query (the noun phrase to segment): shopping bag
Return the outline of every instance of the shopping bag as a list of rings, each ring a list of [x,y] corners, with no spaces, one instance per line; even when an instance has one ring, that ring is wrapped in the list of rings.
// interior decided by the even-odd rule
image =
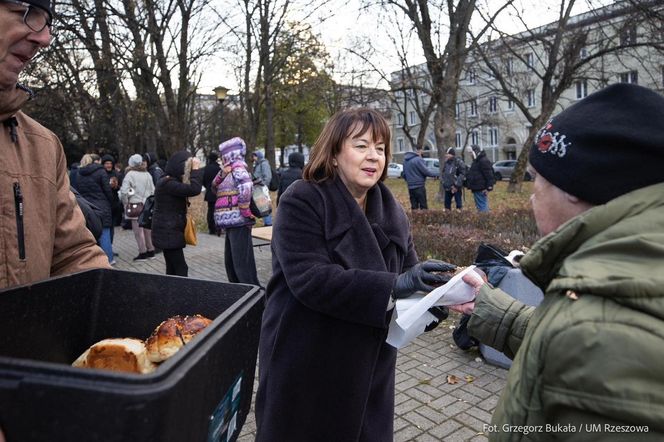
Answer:
[[[250,208],[252,213],[255,217],[262,218],[271,214],[272,208],[270,196],[267,186],[260,184],[254,184],[252,192],[252,199],[250,204]]]

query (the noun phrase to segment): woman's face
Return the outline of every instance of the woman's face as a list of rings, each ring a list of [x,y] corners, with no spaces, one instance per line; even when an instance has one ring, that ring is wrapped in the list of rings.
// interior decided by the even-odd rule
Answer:
[[[335,157],[335,165],[341,180],[346,186],[352,195],[357,198],[366,195],[369,189],[377,183],[383,172],[386,160],[385,155],[385,145],[383,140],[373,140],[371,128],[362,134],[354,133],[344,140],[341,151]]]

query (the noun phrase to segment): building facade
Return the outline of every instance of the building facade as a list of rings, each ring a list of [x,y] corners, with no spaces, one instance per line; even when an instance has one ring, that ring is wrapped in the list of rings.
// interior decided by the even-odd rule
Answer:
[[[469,55],[459,87],[455,112],[456,129],[454,146],[460,151],[470,145],[476,144],[482,147],[492,161],[516,158],[529,137],[532,119],[542,113],[542,90],[545,84],[550,88],[565,86],[553,109],[553,115],[593,92],[613,83],[624,82],[639,84],[664,93],[664,56],[661,50],[664,40],[663,7],[661,1],[645,2],[621,2],[569,18],[563,29],[557,22],[483,44]],[[414,86],[404,90],[405,71],[392,72],[392,88],[395,92],[392,124],[394,161],[401,162],[405,153],[414,149],[413,141],[422,129],[421,121],[430,102],[426,91],[430,90],[426,64],[409,70],[409,84]],[[437,156],[437,148],[433,130],[433,113],[431,111],[422,144],[426,156]],[[565,49],[561,53],[559,67],[547,58],[558,34]]]

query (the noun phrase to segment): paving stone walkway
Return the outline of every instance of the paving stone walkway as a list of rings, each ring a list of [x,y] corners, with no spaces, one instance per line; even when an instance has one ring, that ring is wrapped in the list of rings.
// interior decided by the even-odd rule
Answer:
[[[399,352],[397,363],[395,407],[395,442],[408,441],[485,441],[484,425],[489,423],[500,393],[505,384],[506,370],[490,365],[483,360],[478,351],[462,351],[454,345],[451,334],[454,324],[458,319],[457,315],[452,315],[434,331],[424,334]],[[189,277],[227,282],[223,261],[224,251],[224,238],[198,232],[198,246],[185,248],[185,258],[189,267]],[[118,253],[116,268],[141,272],[165,274],[165,265],[162,254],[154,259],[141,262],[131,261],[139,253],[132,232],[115,228],[114,251]],[[259,278],[262,284],[266,284],[271,274],[271,252],[268,244],[254,247]],[[255,421],[252,404],[252,410],[237,441],[248,442],[255,439]],[[448,376],[455,376],[458,382],[454,384],[448,382]]]

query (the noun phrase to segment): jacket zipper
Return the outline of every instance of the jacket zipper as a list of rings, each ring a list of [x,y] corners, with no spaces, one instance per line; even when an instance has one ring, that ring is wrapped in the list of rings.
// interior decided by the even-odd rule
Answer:
[[[25,251],[24,226],[23,219],[24,212],[23,197],[19,183],[15,182],[13,185],[13,187],[17,228],[18,252],[20,260],[26,260]]]

